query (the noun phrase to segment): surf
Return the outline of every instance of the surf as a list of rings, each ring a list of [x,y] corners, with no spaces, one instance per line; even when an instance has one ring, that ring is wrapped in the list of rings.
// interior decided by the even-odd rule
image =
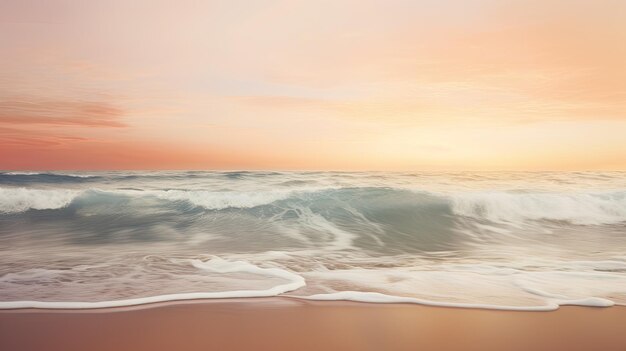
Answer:
[[[626,303],[626,235],[626,174],[618,172],[552,173],[515,172],[505,173],[257,172],[170,171],[166,172],[0,172],[0,301],[7,306],[66,308],[96,308],[200,298],[283,296],[313,299],[339,299],[383,303],[401,302],[463,307],[545,310],[568,304],[600,307]]]

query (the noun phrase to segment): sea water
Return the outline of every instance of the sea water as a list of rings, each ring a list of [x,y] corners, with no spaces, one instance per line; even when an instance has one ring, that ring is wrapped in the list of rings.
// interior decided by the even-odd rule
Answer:
[[[0,307],[85,308],[123,306],[182,299],[281,296],[321,300],[352,300],[379,303],[400,302],[447,306],[532,310],[552,310],[561,305],[609,306],[626,303],[626,172],[275,172],[267,171],[245,172],[173,171],[131,172],[16,172],[0,171]]]

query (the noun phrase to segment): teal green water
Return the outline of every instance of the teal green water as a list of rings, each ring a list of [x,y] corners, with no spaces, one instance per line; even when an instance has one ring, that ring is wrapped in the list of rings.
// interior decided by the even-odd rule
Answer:
[[[171,172],[0,172],[0,301],[109,301],[194,292],[271,291],[280,295],[288,292],[275,288],[290,280],[289,275],[267,273],[261,269],[275,268],[302,277],[305,283],[287,291],[292,295],[305,296],[343,292],[371,292],[445,303],[486,304],[496,306],[542,306],[555,301],[577,301],[581,304],[602,305],[590,297],[617,303],[626,303],[626,172],[574,172],[396,173],[370,172]],[[239,269],[206,268],[196,261],[210,264],[240,262]]]

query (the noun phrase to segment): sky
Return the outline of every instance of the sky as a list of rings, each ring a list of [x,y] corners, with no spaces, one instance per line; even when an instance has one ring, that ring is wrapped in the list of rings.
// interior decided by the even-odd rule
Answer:
[[[626,0],[532,0],[309,1],[237,0],[213,1],[106,0],[60,1],[0,0],[0,169],[46,170],[157,169],[403,170],[626,170]]]

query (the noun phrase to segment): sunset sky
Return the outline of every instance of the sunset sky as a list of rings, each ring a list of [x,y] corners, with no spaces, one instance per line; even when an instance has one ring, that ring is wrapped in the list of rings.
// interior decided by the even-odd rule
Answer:
[[[277,1],[237,0],[211,1],[44,1],[0,0],[0,169],[304,169],[371,170],[541,170],[626,169],[626,1],[551,1],[461,0],[365,1]]]

